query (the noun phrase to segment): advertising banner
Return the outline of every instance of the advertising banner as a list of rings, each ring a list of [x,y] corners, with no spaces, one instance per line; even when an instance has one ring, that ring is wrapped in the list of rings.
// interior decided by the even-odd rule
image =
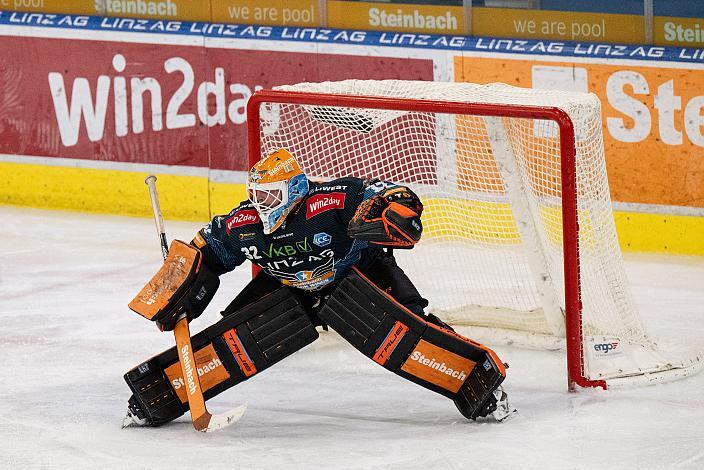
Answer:
[[[472,33],[481,36],[521,38],[533,38],[574,41],[607,42],[631,44],[643,43],[645,39],[643,16],[599,13],[588,13],[565,11],[556,11],[497,8],[472,8]]]
[[[306,0],[293,2],[284,0],[211,0],[212,21],[217,22],[241,24],[250,24],[292,26],[319,26],[322,22],[320,16],[319,0]]]
[[[94,9],[93,14],[116,17],[150,18],[160,20],[210,21],[211,17],[210,13],[211,7],[209,1],[195,0],[94,0]]]
[[[525,87],[570,90],[595,93],[601,99],[603,118],[603,133],[612,198],[621,202],[704,207],[704,90],[704,70],[684,67],[646,66],[631,64],[605,64],[571,61],[557,62],[553,61],[500,59],[472,57],[457,57],[455,71],[457,80],[479,83],[503,82]]]
[[[662,45],[690,47],[700,48],[704,46],[704,18],[684,18],[662,17],[655,17],[653,21],[653,40],[655,44]]]
[[[0,10],[50,13],[86,14],[95,14],[95,0],[0,0]]]
[[[202,122],[207,112],[204,92],[206,51],[203,47],[176,46],[102,41],[81,41],[53,38],[3,37],[4,52],[0,57],[0,79],[6,91],[5,102],[0,102],[2,129],[0,143],[0,153],[135,163],[172,164],[208,167],[207,131]],[[34,60],[25,60],[29,54]]]
[[[427,33],[450,34],[463,34],[465,30],[464,8],[460,7],[407,4],[387,4],[371,2],[327,1],[327,12],[328,26],[338,28]]]
[[[199,0],[0,0],[0,10],[31,12],[91,15],[99,15],[115,17],[148,18],[170,20],[210,21],[210,2]]]
[[[329,54],[309,52],[252,50],[233,48],[207,48],[194,46],[101,41],[79,41],[55,38],[3,37],[4,52],[0,57],[0,82],[4,84],[5,93],[0,96],[0,153],[119,162],[190,166],[226,170],[245,170],[248,164],[246,155],[245,108],[247,100],[254,90],[282,84],[351,78],[370,79],[397,78],[424,80],[433,80],[433,61],[390,57]],[[25,60],[29,53],[34,60]]]
[[[432,5],[415,2],[363,2],[348,0],[302,0],[294,2],[283,0],[0,0],[0,10],[37,13],[97,15],[109,17],[142,18],[171,21],[198,21],[242,25],[251,24],[276,26],[327,27],[349,29],[445,34],[466,34],[488,37],[640,44],[646,43],[646,18],[639,10],[626,15],[627,9],[616,9],[619,13],[584,12],[471,6],[466,8],[461,5]],[[653,45],[696,47],[704,46],[704,18],[692,12],[693,17],[679,17],[695,7],[681,9],[682,5],[673,5],[671,9],[656,8],[656,16],[652,17]],[[465,28],[470,20],[472,28]]]

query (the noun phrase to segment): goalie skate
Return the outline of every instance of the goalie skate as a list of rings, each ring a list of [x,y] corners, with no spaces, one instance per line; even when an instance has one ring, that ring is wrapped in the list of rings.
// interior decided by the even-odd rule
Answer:
[[[138,427],[147,426],[148,424],[146,419],[141,419],[132,413],[128,409],[127,415],[123,419],[122,424],[122,428],[133,427]]]
[[[498,422],[502,422],[511,416],[518,411],[516,408],[509,403],[507,394],[502,387],[498,387],[493,393],[496,400],[495,405],[495,410],[491,414],[494,419]]]
[[[510,404],[508,400],[508,395],[500,385],[496,390],[494,390],[480,407],[474,411],[468,410],[465,405],[455,400],[455,404],[460,412],[469,419],[474,420],[478,418],[487,418],[490,416],[499,423],[509,418],[513,414],[518,410]]]
[[[122,428],[133,427],[140,427],[149,425],[148,420],[144,417],[139,417],[137,409],[134,409],[133,406],[138,406],[131,399],[128,404],[127,415],[123,419],[122,424]]]

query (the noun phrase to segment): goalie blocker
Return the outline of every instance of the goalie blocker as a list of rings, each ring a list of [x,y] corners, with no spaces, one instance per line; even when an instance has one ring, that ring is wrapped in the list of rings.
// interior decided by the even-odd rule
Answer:
[[[202,254],[199,249],[180,240],[174,240],[162,267],[129,304],[130,309],[148,319],[156,322],[161,330],[173,330],[181,315],[185,315],[190,321],[201,314],[212,299],[220,284],[219,278],[202,263]]]
[[[407,379],[453,400],[458,409],[466,418],[471,419],[488,415],[496,410],[497,398],[493,392],[498,388],[505,378],[505,366],[493,351],[452,331],[431,324],[411,312],[377,287],[355,268],[338,286],[317,315],[362,353],[387,369]]]

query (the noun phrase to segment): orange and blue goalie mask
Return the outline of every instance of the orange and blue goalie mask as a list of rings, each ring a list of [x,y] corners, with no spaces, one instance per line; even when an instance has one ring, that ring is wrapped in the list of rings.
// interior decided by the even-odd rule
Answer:
[[[259,214],[263,227],[264,233],[269,234],[273,232],[282,225],[286,217],[301,199],[308,193],[309,187],[308,179],[293,156],[284,149],[279,149],[260,161],[250,169],[247,180],[247,191],[249,199]]]

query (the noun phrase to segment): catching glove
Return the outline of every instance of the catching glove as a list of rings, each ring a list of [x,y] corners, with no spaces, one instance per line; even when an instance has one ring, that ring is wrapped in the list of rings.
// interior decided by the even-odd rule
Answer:
[[[411,248],[420,240],[422,232],[421,214],[423,210],[423,206],[418,196],[409,189],[402,186],[397,186],[385,190],[361,203],[348,226],[348,233],[350,237],[367,241],[372,244],[396,248]]]

